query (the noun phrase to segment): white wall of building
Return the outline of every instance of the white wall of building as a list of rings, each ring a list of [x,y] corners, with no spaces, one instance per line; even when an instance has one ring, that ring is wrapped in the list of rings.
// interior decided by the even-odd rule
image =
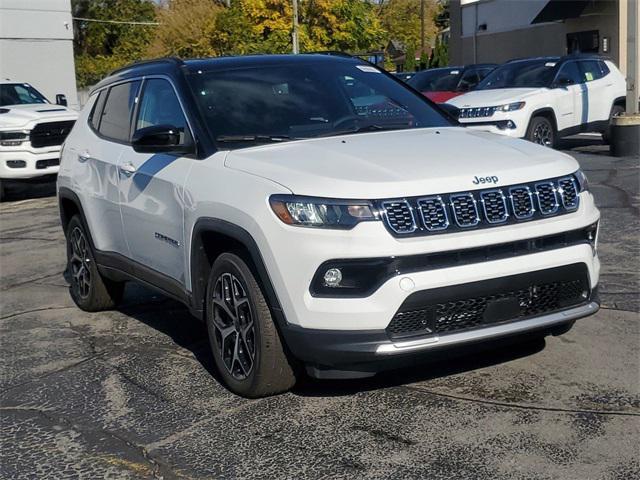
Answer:
[[[73,30],[70,0],[0,0],[0,78],[30,83],[51,101],[55,103],[55,96],[60,93],[66,95],[70,107],[79,109],[76,86],[73,47]]]
[[[462,36],[472,36],[477,25],[486,25],[486,30],[479,33],[495,33],[508,31],[530,27],[532,21],[545,6],[549,0],[508,0],[468,1],[462,3]]]

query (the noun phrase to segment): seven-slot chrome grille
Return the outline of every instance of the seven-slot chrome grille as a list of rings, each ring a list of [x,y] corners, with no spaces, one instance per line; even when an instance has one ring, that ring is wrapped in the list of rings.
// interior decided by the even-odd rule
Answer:
[[[403,199],[385,200],[379,203],[384,221],[388,229],[396,236],[421,235],[495,226],[568,213],[577,210],[579,206],[579,187],[574,175],[519,185],[513,185],[488,189]]]

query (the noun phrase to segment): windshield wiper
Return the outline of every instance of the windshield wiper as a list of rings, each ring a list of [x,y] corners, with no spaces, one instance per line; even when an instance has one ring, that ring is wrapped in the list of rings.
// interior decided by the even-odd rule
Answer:
[[[233,143],[256,142],[281,142],[291,140],[295,138],[285,135],[276,135],[254,134],[249,135],[223,135],[216,137],[216,142],[225,143]]]
[[[327,137],[359,133],[375,131],[395,130],[400,129],[406,129],[411,127],[403,122],[399,124],[386,124],[388,125],[371,124],[360,127],[355,127],[351,129],[345,130],[330,132],[316,136],[316,138],[323,137]]]

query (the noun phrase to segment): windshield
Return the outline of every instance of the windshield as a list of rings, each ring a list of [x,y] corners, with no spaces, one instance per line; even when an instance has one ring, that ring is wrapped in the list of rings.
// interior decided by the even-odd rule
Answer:
[[[440,69],[430,70],[417,74],[407,82],[416,89],[422,92],[443,91],[455,91],[463,69],[453,68],[455,69]]]
[[[549,85],[553,79],[556,71],[556,61],[543,60],[537,60],[521,61],[505,64],[495,69],[477,85],[477,90],[495,89],[502,88],[534,88],[545,87]]]
[[[317,62],[241,68],[229,70],[206,72],[190,75],[189,80],[210,132],[220,148],[240,148],[256,142],[273,142],[381,130],[433,127],[452,125],[444,115],[419,96],[372,66],[342,62]]]
[[[39,104],[48,103],[44,96],[28,84],[20,84],[16,83],[14,84],[0,84],[0,106],[31,104]]]

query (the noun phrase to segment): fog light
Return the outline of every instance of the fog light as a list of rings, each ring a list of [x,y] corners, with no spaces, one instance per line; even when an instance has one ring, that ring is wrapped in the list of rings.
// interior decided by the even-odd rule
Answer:
[[[325,272],[324,277],[323,276],[325,286],[334,288],[340,286],[342,279],[342,273],[340,269],[336,268],[331,268]]]
[[[7,160],[6,163],[7,167],[12,168],[25,168],[26,166],[26,161],[22,160]]]

